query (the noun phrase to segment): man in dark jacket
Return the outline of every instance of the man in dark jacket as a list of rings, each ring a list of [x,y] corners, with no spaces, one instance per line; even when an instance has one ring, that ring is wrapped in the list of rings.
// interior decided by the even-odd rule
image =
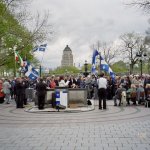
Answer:
[[[38,84],[37,82],[36,88],[38,100],[38,108],[40,109],[44,109],[45,99],[46,89],[47,85],[44,83],[42,78],[41,77]]]
[[[29,88],[29,83],[27,79],[27,78],[22,77],[23,91],[22,95],[23,93],[23,99],[24,105],[27,105],[27,98],[25,94],[26,89]]]
[[[23,86],[22,79],[21,78],[17,78],[16,81],[14,88],[14,93],[16,104],[16,108],[23,108]]]

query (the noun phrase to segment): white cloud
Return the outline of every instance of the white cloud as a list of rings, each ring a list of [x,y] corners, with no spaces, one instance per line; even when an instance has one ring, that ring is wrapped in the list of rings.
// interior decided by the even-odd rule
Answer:
[[[62,53],[67,44],[73,50],[75,64],[78,64],[80,61],[82,65],[85,60],[91,61],[90,57],[92,53],[90,46],[98,41],[115,41],[121,34],[134,31],[140,33],[144,33],[148,26],[147,19],[148,21],[148,16],[145,16],[141,11],[134,8],[130,8],[124,5],[127,0],[34,0],[30,7],[33,10],[42,12],[49,9],[52,15],[50,20],[54,26],[55,35],[53,40],[48,42],[48,49],[45,53],[43,61],[43,65],[47,67],[53,68],[59,66],[61,62]]]

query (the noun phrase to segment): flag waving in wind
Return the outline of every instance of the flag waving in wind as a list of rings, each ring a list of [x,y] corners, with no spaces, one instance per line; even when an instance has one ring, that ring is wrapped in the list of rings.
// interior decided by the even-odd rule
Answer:
[[[92,62],[92,67],[91,71],[94,75],[96,72],[96,56],[100,55],[98,54],[100,53],[96,50],[93,51]]]
[[[100,60],[101,58],[101,63],[100,70],[102,70],[110,74],[111,78],[114,80],[115,80],[115,74],[106,62],[102,57],[101,55]]]
[[[33,52],[40,51],[45,52],[47,45],[48,44],[43,44],[39,46],[35,46],[33,49]]]
[[[32,80],[36,80],[39,76],[39,74],[37,70],[33,67],[31,65],[27,60],[25,63],[24,69],[25,71],[25,75],[28,77]]]
[[[100,70],[102,70],[110,74],[111,77],[114,81],[115,79],[115,74],[106,62],[102,57],[102,56],[99,55],[101,54],[96,50],[94,50],[93,53],[92,62],[92,66],[91,73],[95,74],[96,72],[96,57],[98,56],[100,56],[100,60],[101,60]]]

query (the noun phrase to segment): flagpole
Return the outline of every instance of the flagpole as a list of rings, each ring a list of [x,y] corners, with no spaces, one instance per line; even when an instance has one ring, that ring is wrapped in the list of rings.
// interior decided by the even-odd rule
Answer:
[[[41,76],[41,71],[42,69],[40,64],[40,66],[40,78]]]
[[[44,45],[36,46],[33,50],[33,52],[38,51],[43,51],[43,53],[40,63],[39,70],[40,78],[42,75],[42,64],[44,56],[44,52],[46,48],[47,44],[42,44]]]
[[[16,62],[15,53],[16,47],[17,49],[16,44],[13,48],[14,54],[14,77],[16,77]]]
[[[44,56],[44,51],[42,57],[40,64],[40,69],[39,67],[40,71],[40,78],[42,75],[42,64]]]
[[[100,61],[99,66],[99,75],[101,72],[101,52],[99,50],[100,44],[98,40],[98,44],[97,42],[98,46],[99,58]]]

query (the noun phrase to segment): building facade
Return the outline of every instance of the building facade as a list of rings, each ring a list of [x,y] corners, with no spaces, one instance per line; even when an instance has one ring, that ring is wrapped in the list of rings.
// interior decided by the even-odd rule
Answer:
[[[63,51],[62,59],[61,64],[62,67],[67,66],[73,66],[73,56],[72,51],[68,45],[67,45]]]

